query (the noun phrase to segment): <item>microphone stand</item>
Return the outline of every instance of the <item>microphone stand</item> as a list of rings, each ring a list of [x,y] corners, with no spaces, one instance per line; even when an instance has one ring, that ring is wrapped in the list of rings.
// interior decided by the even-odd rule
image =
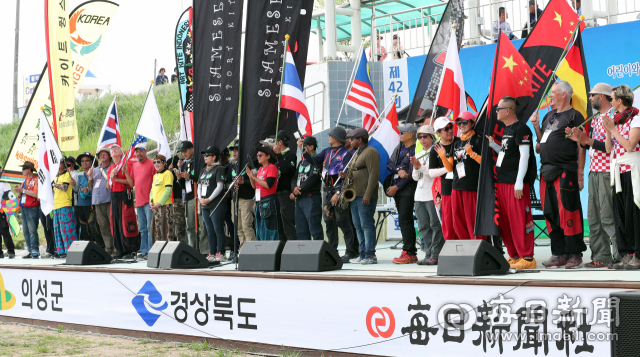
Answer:
[[[231,182],[229,189],[221,196],[223,197],[227,196],[231,189],[234,187],[238,180],[241,175],[240,174],[240,173],[245,171],[249,164],[250,163],[247,163],[244,168],[240,171],[239,172],[235,179]],[[222,202],[222,200],[220,200],[220,201],[211,212],[210,217],[213,216],[214,213]]]

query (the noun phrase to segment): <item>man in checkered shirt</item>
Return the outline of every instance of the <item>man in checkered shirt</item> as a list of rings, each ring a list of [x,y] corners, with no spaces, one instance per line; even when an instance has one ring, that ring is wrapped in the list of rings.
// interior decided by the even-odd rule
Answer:
[[[566,133],[571,134],[570,139],[580,143],[582,147],[587,148],[591,160],[588,187],[589,192],[588,207],[588,220],[590,232],[589,238],[592,255],[592,262],[585,264],[585,268],[598,268],[605,267],[621,260],[617,247],[613,211],[613,205],[610,184],[610,154],[606,153],[605,140],[605,130],[602,119],[606,116],[611,116],[612,109],[611,102],[612,87],[605,83],[597,83],[590,92],[590,100],[593,108],[598,110],[597,116],[591,120],[590,126],[591,138],[585,130],[567,128]]]

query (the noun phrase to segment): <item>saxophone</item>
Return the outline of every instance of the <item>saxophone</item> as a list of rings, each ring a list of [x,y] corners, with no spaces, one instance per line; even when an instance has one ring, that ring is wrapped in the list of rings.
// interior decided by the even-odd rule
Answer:
[[[354,200],[356,196],[355,191],[352,187],[353,187],[353,170],[358,157],[361,150],[358,150],[355,155],[354,154],[346,168],[347,172],[344,182],[339,195],[338,205],[344,210],[349,209],[349,203]]]

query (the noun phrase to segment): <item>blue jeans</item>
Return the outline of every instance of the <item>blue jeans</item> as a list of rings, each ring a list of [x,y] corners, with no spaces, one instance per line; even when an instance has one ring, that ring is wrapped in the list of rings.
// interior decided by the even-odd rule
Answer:
[[[37,229],[38,227],[40,215],[40,207],[23,207],[21,215],[23,224],[23,230],[25,239],[25,243],[29,252],[38,252],[39,246],[39,238]]]
[[[370,199],[370,204],[366,206],[362,203],[363,197],[356,197],[350,204],[353,222],[355,227],[359,243],[359,252],[361,258],[375,256],[376,237],[374,216],[378,199]]]
[[[226,249],[225,245],[226,237],[224,230],[224,222],[227,211],[227,206],[223,201],[218,207],[212,216],[210,216],[215,206],[211,208],[207,208],[201,207],[202,215],[207,230],[209,242],[209,250],[210,254],[216,254],[218,252],[225,256]]]
[[[150,233],[153,212],[152,211],[149,204],[140,207],[136,207],[138,226],[141,239],[140,249],[140,253],[144,255],[148,253],[152,246],[152,241]]]
[[[321,222],[322,218],[322,199],[321,195],[314,195],[310,196],[296,198],[295,209],[295,213],[296,231],[298,240],[323,240],[324,236]]]

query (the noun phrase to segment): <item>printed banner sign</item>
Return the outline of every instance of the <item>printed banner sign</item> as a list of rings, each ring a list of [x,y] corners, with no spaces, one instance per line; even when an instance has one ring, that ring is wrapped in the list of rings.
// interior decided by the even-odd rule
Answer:
[[[118,5],[110,1],[104,0],[96,0],[84,3],[72,11],[69,21],[70,35],[70,49],[73,66],[71,81],[75,97],[89,69],[91,63],[106,31],[112,20]],[[40,108],[45,107],[44,112],[49,122],[53,125],[53,114],[51,106],[47,64],[44,68],[25,113],[4,166],[0,180],[9,182],[20,183],[24,180],[20,166],[26,161],[34,162],[37,169],[38,165],[37,160],[39,140],[37,125],[41,113]],[[63,144],[59,142],[61,149],[65,151]]]
[[[23,101],[25,106],[27,106],[35,90],[36,85],[39,80],[40,76],[41,75],[37,74],[35,75],[25,76],[24,78],[23,91]]]
[[[398,111],[400,110],[410,103],[409,82],[407,60],[406,58],[396,60],[383,62],[384,95],[384,103],[389,103],[393,98],[394,94],[398,95],[395,99],[395,104]]]
[[[181,140],[193,141],[193,66],[193,31],[192,23],[193,14],[192,7],[188,7],[183,13],[180,18],[176,27],[175,37],[176,55],[176,66],[178,73],[178,85],[180,93],[180,100],[179,104],[180,108],[181,132]]]
[[[398,356],[554,356],[611,356],[610,341],[618,336],[610,334],[610,325],[618,323],[620,300],[608,296],[616,289],[592,289],[586,288],[426,284],[281,279],[162,274],[131,274],[20,269],[0,269],[1,315],[22,318],[122,329],[226,339],[274,346],[274,354],[282,352],[282,345],[295,349],[317,349],[369,355]],[[374,292],[347,299],[356,291]]]

